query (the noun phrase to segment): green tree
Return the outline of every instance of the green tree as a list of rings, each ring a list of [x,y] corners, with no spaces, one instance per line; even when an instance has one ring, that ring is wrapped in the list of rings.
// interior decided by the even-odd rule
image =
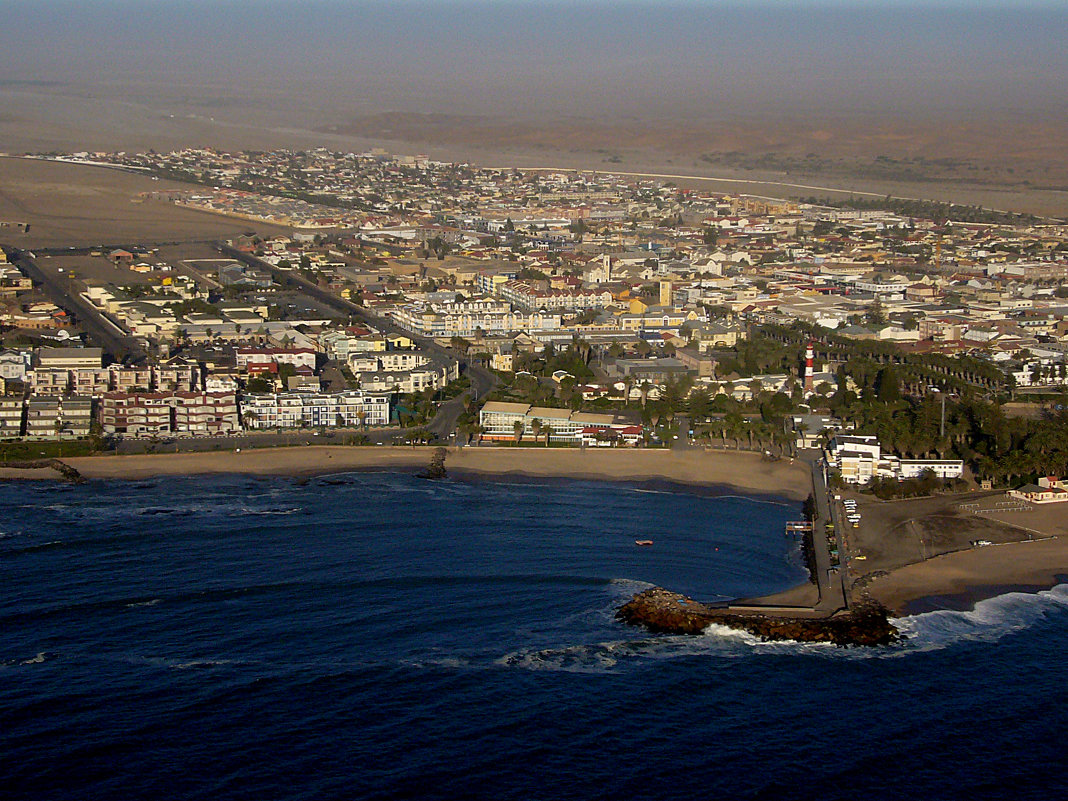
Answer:
[[[893,367],[887,366],[879,371],[876,378],[875,387],[875,391],[877,400],[883,403],[893,403],[901,399],[899,380]]]

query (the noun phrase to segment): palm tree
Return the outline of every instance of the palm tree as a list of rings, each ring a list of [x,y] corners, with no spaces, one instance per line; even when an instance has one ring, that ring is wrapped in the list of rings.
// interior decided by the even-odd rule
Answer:
[[[551,434],[554,433],[553,427],[549,425],[543,425],[542,430],[545,436],[545,441],[546,447],[548,447]]]
[[[535,444],[536,443],[541,432],[543,425],[539,418],[534,418],[531,422],[531,426],[534,437]]]

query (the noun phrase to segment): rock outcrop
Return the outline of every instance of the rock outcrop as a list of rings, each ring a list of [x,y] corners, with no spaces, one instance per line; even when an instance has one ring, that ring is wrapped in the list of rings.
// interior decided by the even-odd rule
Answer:
[[[876,603],[864,603],[848,611],[825,617],[810,617],[791,614],[780,610],[764,612],[707,605],[661,588],[652,588],[636,595],[617,612],[617,618],[631,625],[642,625],[654,633],[701,634],[711,623],[745,631],[766,641],[827,642],[842,646],[853,645],[873,646],[889,644],[901,638],[898,631],[890,622],[888,611]]]
[[[428,468],[423,472],[418,477],[432,480],[443,479],[447,477],[447,472],[445,466],[445,462],[447,455],[447,449],[443,447],[439,447],[433,452]]]

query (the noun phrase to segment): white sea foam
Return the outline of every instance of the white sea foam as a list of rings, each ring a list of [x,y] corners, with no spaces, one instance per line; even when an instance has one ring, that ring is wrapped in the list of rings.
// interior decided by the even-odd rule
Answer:
[[[722,638],[730,640],[734,640],[753,646],[761,644],[760,638],[746,631],[717,623],[711,623],[704,630],[702,636],[714,638]]]
[[[740,495],[721,495],[712,497],[715,499],[735,499],[747,501],[752,503],[788,507],[793,507],[797,504],[780,501],[760,498],[755,498],[750,496]]]
[[[610,591],[615,595],[632,595],[654,587],[655,585],[648,582],[635,579],[623,578],[613,578],[609,580]]]
[[[45,652],[40,652],[33,657],[22,661],[20,665],[27,665],[44,663],[50,656]]]
[[[643,660],[656,661],[697,657],[713,657],[723,659],[735,659],[765,653],[827,653],[826,647],[819,645],[788,642],[766,643],[746,632],[714,624],[701,636],[673,635],[545,648],[515,650],[496,660],[496,664],[503,667],[537,670],[589,673],[611,673],[623,663]]]
[[[178,663],[169,665],[170,669],[183,670],[189,669],[208,668],[230,664],[234,664],[234,660],[193,660],[191,661]]]
[[[126,604],[126,608],[132,608],[149,607],[154,606],[160,603],[162,599],[157,598],[146,601],[138,602],[134,602]]]
[[[239,512],[232,513],[232,516],[241,516],[245,515],[262,516],[286,516],[299,513],[304,510],[299,507],[292,507],[281,509],[258,509],[244,508]]]
[[[963,642],[994,642],[1011,633],[1027,629],[1051,613],[1064,611],[1068,606],[1068,584],[1060,584],[1051,589],[1033,593],[1014,592],[977,602],[973,610],[967,611],[939,610],[893,620],[894,625],[908,638],[905,651],[925,651],[942,649]]]

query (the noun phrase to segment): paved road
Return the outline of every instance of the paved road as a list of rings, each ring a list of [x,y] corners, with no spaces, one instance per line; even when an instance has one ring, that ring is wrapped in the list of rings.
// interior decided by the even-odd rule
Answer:
[[[821,455],[819,451],[803,451],[800,457],[809,465],[812,472],[816,510],[816,517],[813,522],[813,534],[812,539],[816,568],[816,577],[819,590],[820,599],[816,606],[817,610],[828,613],[847,607],[841,570],[831,572],[831,558],[825,534],[826,523],[835,523],[821,462]],[[839,554],[843,553],[839,542]]]
[[[327,429],[323,434],[315,430],[296,429],[287,431],[244,432],[230,436],[186,438],[163,436],[155,442],[145,439],[122,439],[116,442],[115,451],[121,454],[133,454],[150,452],[171,453],[197,452],[303,445],[342,445],[361,435],[371,444],[393,445],[406,443],[406,434],[412,429],[404,429],[395,426],[386,428],[352,429]]]
[[[294,271],[280,269],[251,255],[220,244],[217,248],[225,255],[260,269],[269,271],[282,286],[308,294],[325,306],[338,312],[342,315],[358,319],[385,334],[399,334],[409,337],[419,348],[441,362],[459,361],[463,372],[471,382],[471,390],[463,396],[443,403],[439,408],[434,418],[424,429],[444,440],[454,433],[457,419],[466,407],[464,397],[473,394],[475,400],[479,400],[489,393],[500,382],[494,373],[427,338],[402,327],[392,320],[375,314],[363,307],[348,301],[311,283]]]
[[[122,335],[101,317],[100,313],[93,305],[86,301],[73,289],[71,280],[51,276],[40,268],[32,258],[23,251],[15,257],[14,262],[33,280],[40,285],[51,302],[75,315],[93,343],[101,347],[117,360],[129,363],[141,363],[146,357],[146,353],[133,337]]]
[[[418,344],[419,348],[441,358],[456,361],[456,354],[438,345],[430,339],[414,333],[402,327],[390,319],[374,314],[364,307],[346,300],[310,282],[294,270],[282,270],[256,257],[221,244],[215,246],[226,256],[271,273],[283,288],[296,290],[308,295],[343,316],[357,319],[375,328],[385,334],[403,334]]]

